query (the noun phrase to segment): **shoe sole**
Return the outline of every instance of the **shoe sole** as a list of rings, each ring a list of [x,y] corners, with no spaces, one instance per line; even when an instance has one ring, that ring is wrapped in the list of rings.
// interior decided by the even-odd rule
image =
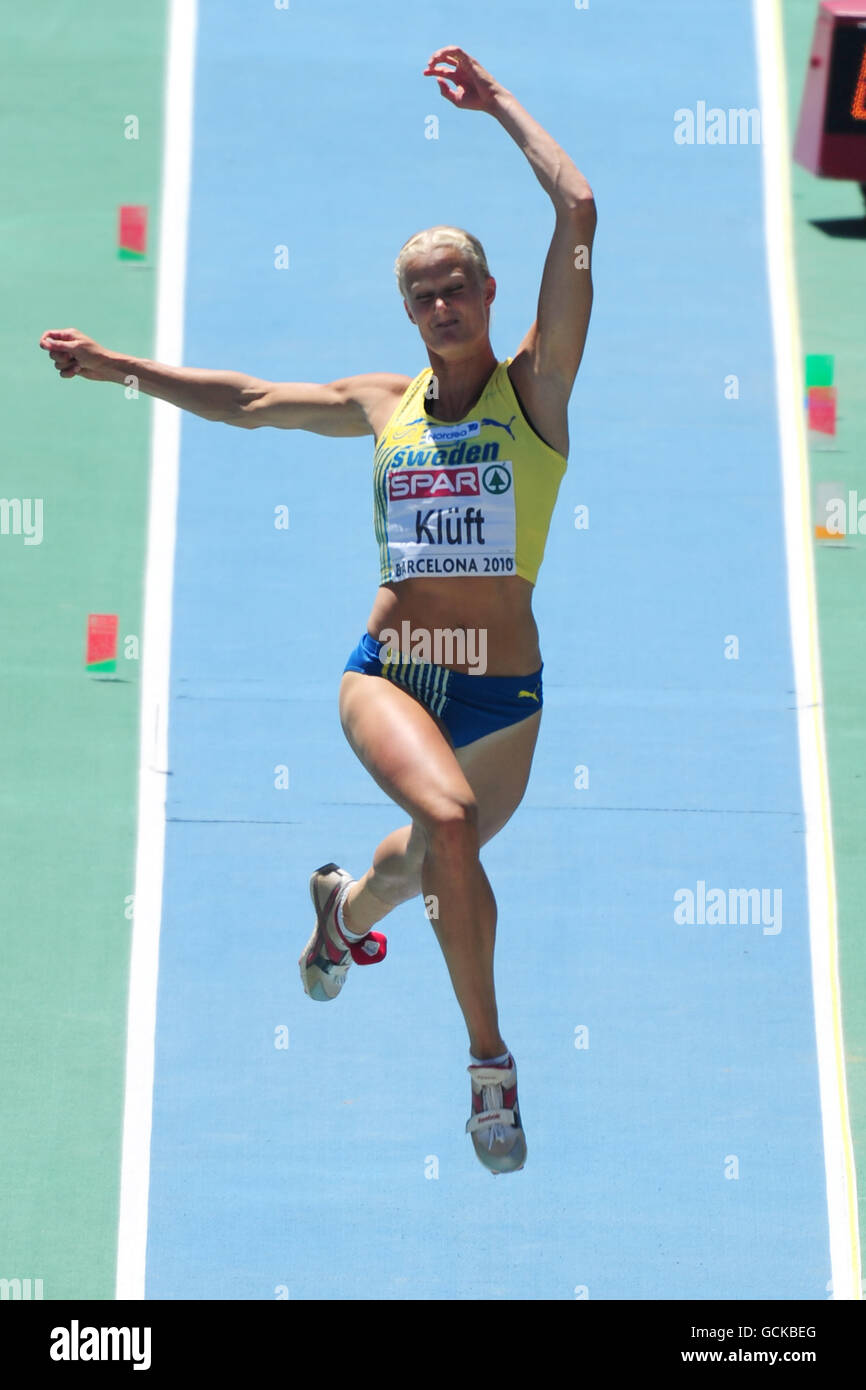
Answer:
[[[323,876],[337,871],[342,872],[339,865],[328,863],[315,870],[311,876],[309,883],[311,897],[316,913],[316,924],[299,960],[300,975],[305,993],[316,1002],[328,1002],[337,997],[342,988],[342,980],[338,989],[332,993],[328,993],[321,978],[321,973],[312,979],[308,978],[317,968],[314,962],[308,966],[307,959],[309,955],[315,948],[320,933],[325,934],[326,930],[323,921],[327,916],[328,906],[336,889],[342,885],[343,880],[335,887],[329,889],[323,900],[317,892],[318,880]]]
[[[527,1155],[527,1151],[524,1136],[523,1145],[522,1161],[515,1166],[507,1166],[494,1167],[485,1160],[473,1143],[473,1148],[478,1160],[485,1169],[490,1172],[493,1177],[520,1171],[525,1167]],[[501,1162],[507,1162],[507,1158],[498,1161]]]
[[[475,1131],[471,1136],[476,1157],[483,1167],[494,1176],[520,1171],[525,1167],[527,1156],[526,1136],[521,1123],[516,1087],[516,1066],[514,1072],[515,1079],[514,1083],[515,1089],[513,1107],[518,1133],[509,1153],[500,1155],[492,1154],[483,1145],[479,1146],[475,1141]],[[519,1162],[511,1162],[511,1155],[520,1158]],[[473,1107],[474,1105],[474,1086],[473,1088]]]

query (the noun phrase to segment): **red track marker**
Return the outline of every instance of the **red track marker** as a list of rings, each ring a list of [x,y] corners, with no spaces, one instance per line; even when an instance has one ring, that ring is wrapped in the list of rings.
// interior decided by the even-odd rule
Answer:
[[[808,389],[808,425],[811,430],[831,435],[836,435],[836,388],[831,386],[813,386]]]
[[[87,629],[86,667],[89,672],[113,672],[116,668],[118,621],[118,616],[109,614],[89,614]]]
[[[118,257],[122,259],[142,260],[146,255],[148,207],[144,205],[121,205],[119,209],[118,240]]]

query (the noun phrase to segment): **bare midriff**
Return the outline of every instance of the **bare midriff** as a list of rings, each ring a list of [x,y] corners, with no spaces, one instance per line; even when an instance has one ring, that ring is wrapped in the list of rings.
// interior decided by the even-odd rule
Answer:
[[[381,642],[383,630],[395,631],[402,638],[402,633],[427,634],[435,651],[437,633],[462,631],[466,636],[466,653],[478,653],[482,633],[486,658],[484,674],[494,676],[523,676],[533,674],[541,665],[538,633],[531,605],[533,584],[517,576],[497,577],[482,576],[467,578],[410,579],[383,585],[378,590],[367,625],[368,633]],[[444,660],[441,664],[458,671],[478,670],[477,661]],[[452,650],[459,650],[456,641]]]

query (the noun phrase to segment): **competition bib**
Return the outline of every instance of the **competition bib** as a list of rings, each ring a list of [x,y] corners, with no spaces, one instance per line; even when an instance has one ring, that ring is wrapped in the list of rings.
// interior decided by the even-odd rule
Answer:
[[[513,462],[496,458],[488,462],[461,463],[447,466],[399,467],[390,469],[386,482],[387,512],[387,538],[395,580],[427,576],[464,575],[506,575],[515,573],[515,516]]]

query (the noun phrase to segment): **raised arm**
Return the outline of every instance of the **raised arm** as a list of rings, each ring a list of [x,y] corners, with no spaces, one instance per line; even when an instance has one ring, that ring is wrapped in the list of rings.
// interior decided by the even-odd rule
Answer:
[[[383,423],[382,414],[409,383],[408,377],[387,373],[374,373],[341,379],[325,384],[268,382],[239,372],[175,367],[110,351],[74,329],[50,330],[40,339],[40,347],[49,352],[61,377],[134,384],[136,389],[209,420],[248,429],[269,426],[287,429],[302,429],[330,436],[356,436],[377,433]]]
[[[592,304],[591,250],[596,228],[596,205],[590,184],[568,155],[511,94],[462,49],[452,46],[434,52],[424,75],[435,76],[443,96],[460,109],[483,111],[495,117],[525,155],[538,180],[553,204],[556,220],[541,279],[537,316],[514,354],[511,374],[539,431],[562,435],[567,404],[584,350]]]

